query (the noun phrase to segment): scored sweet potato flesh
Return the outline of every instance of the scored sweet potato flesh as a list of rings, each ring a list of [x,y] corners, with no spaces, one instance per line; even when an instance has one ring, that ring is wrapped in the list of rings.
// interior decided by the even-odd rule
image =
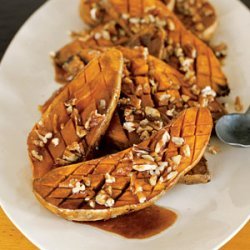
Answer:
[[[225,113],[223,106],[219,103],[215,97],[216,93],[208,85],[201,89],[196,85],[191,86],[185,82],[185,77],[172,67],[153,56],[149,56],[146,48],[140,47],[131,49],[120,46],[116,48],[122,52],[125,59],[122,81],[121,95],[116,115],[111,122],[111,126],[106,135],[118,148],[123,149],[148,137],[155,131],[160,129],[182,110],[188,107],[197,106],[208,106],[215,120]],[[82,58],[86,58],[89,54],[93,56],[104,49],[99,48],[95,50],[91,49],[84,49],[77,51]],[[145,109],[149,107],[159,110],[159,115],[154,117],[149,117],[150,115],[145,114]],[[59,52],[62,57],[70,51],[72,46],[68,45]],[[124,133],[124,124],[127,128]],[[157,112],[154,110],[148,110],[152,112]],[[64,70],[69,74],[71,72]],[[145,127],[147,131],[143,131]]]
[[[110,49],[98,57],[96,57],[78,74],[76,78],[62,89],[46,105],[41,120],[36,124],[30,133],[28,139],[28,149],[33,168],[33,175],[34,179],[42,177],[53,168],[62,166],[85,160],[90,158],[93,151],[98,145],[99,141],[106,131],[118,102],[121,88],[121,80],[123,65],[123,58],[121,52],[115,49]]]
[[[35,194],[41,203],[51,211],[69,220],[86,221],[106,219],[144,208],[150,205],[166,191],[175,185],[179,178],[191,169],[199,161],[203,154],[210,137],[213,125],[212,118],[210,112],[207,108],[189,108],[180,113],[175,120],[172,120],[168,126],[161,129],[147,140],[124,151],[97,159],[88,161],[55,169],[49,172],[41,178],[35,179],[33,185]]]
[[[187,32],[174,15],[162,7],[160,3],[153,1],[110,1],[111,5],[106,6],[106,10],[111,18],[111,21],[103,20],[101,24],[89,32],[74,34],[75,40],[57,53],[54,59],[57,72],[57,80],[66,82],[74,77],[78,71],[77,69],[83,67],[89,59],[95,52],[88,48],[95,48],[101,46],[126,45],[131,47],[141,45],[148,47],[150,53],[164,60],[180,71],[185,75],[183,82],[188,84],[182,87],[178,94],[185,99],[190,98],[179,110],[187,107],[199,105],[205,106],[207,105],[212,112],[214,119],[218,118],[225,112],[223,107],[219,103],[217,99],[211,98],[211,91],[208,98],[204,98],[207,94],[207,90],[202,95],[200,90],[206,90],[207,85],[219,95],[227,94],[229,90],[226,83],[226,79],[222,72],[218,61],[208,47],[188,32]],[[123,121],[114,118],[111,123],[112,129],[112,133],[107,132],[107,137],[116,145],[121,148],[131,145],[132,142],[140,142],[134,130],[128,138],[128,132],[123,130]],[[144,95],[142,100],[150,106],[153,106],[149,95]],[[131,6],[125,10],[124,9],[127,4]],[[117,2],[120,7],[115,10]],[[173,117],[166,117],[169,121]],[[167,109],[171,109],[170,104]],[[120,118],[125,117],[120,114]],[[116,118],[119,116],[116,112]],[[147,135],[146,131],[143,136]],[[208,105],[206,103],[209,98]]]
[[[223,106],[213,96],[214,92],[206,93],[197,87],[195,88],[186,83],[183,75],[170,66],[160,60],[148,55],[147,50],[143,48],[132,49],[121,47],[116,47],[122,52],[125,59],[124,72],[122,80],[122,90],[119,105],[106,134],[106,138],[109,143],[120,150],[127,148],[148,138],[150,135],[169,123],[169,121],[185,108],[195,106],[208,106],[215,120],[225,113]],[[77,52],[86,63],[88,56],[94,56],[102,51],[99,47],[98,50],[88,49],[82,49]],[[146,107],[154,108],[160,112],[160,116],[155,118],[146,116],[145,111]],[[184,176],[188,178],[191,183],[190,178],[197,183],[201,182],[204,183],[204,179],[209,180],[209,177],[203,178],[203,172],[199,175]],[[60,57],[64,57],[64,55],[70,55],[71,47],[76,46],[72,43],[63,48],[60,52]],[[207,169],[206,160],[202,160],[196,170],[202,169],[200,167]],[[205,176],[210,176],[208,170]],[[67,75],[71,73],[65,69]]]
[[[227,95],[229,91],[227,80],[221,69],[221,64],[207,45],[194,35],[188,31],[173,13],[167,9],[165,5],[157,0],[143,1],[129,1],[129,10],[127,1],[110,1],[105,2],[103,6],[105,8],[112,20],[100,25],[93,29],[82,33],[75,34],[76,41],[72,41],[76,48],[76,52],[78,48],[94,48],[98,46],[112,46],[116,45],[137,46],[143,46],[148,47],[150,54],[158,57],[171,65],[180,71],[185,75],[185,81],[192,85],[197,85],[200,89],[209,86],[220,96]],[[61,67],[66,66],[68,62],[62,57],[63,51],[60,51],[55,58],[56,65]],[[77,63],[74,57],[69,58],[70,64]]]
[[[195,1],[185,0],[178,1],[172,0],[161,0],[161,2],[165,4],[168,9],[174,12],[176,16],[180,19],[186,28],[191,31],[200,38],[205,41],[209,41],[211,38],[217,27],[217,15],[215,10],[213,6],[206,0],[193,0]],[[81,0],[80,9],[80,15],[84,22],[92,26],[96,26],[107,22],[113,19],[112,18],[107,11],[100,0]],[[109,1],[121,11],[125,10],[136,17],[136,15],[140,14],[139,10],[140,10],[138,2],[143,2],[141,1],[132,1],[134,2],[121,0],[119,1],[113,1],[111,0]],[[137,4],[138,8],[134,5]]]
[[[80,9],[80,15],[84,22],[92,26],[96,26],[99,24],[112,20],[112,17],[108,14],[106,10],[103,6],[100,0],[81,0],[80,2],[80,6],[79,11]],[[117,6],[120,6],[124,8],[129,9],[129,5],[131,1],[126,1],[122,0],[118,1],[114,1],[110,0],[111,3]],[[176,0],[162,0],[167,7],[171,10],[173,10],[174,6],[174,1]],[[133,8],[129,11],[135,15],[137,15],[138,11],[140,11],[140,9]],[[130,6],[134,7],[134,4]]]

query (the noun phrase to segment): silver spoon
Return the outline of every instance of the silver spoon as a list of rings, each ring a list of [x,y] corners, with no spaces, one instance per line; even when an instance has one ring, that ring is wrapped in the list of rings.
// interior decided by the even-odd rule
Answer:
[[[220,118],[217,122],[215,128],[216,133],[219,139],[225,143],[233,146],[246,147],[250,147],[250,106],[246,112],[246,113],[242,114],[234,113],[226,115]]]

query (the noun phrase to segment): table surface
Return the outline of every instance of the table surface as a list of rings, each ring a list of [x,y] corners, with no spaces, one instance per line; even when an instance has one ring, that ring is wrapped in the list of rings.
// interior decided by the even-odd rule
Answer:
[[[1,9],[0,10],[0,60],[12,38],[23,23],[37,8],[45,2],[45,0],[0,0]],[[0,207],[0,249],[9,249],[13,250],[18,249],[32,250],[37,249],[30,241],[25,238],[22,234],[13,224],[4,213]],[[233,250],[237,249],[244,250],[250,250],[250,221],[231,241],[229,241],[221,250]],[[250,9],[250,0],[242,0],[246,4]],[[17,10],[19,11],[12,11]]]
[[[2,209],[0,207],[0,222],[1,220],[0,227],[0,249],[15,250],[23,249],[28,250],[34,250],[39,249],[29,241],[14,225],[8,218],[4,213]],[[234,238],[221,248],[221,250],[249,250],[250,248],[250,221]]]

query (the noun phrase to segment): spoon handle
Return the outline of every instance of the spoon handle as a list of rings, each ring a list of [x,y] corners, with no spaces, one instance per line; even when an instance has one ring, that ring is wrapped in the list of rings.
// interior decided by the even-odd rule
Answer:
[[[245,113],[246,115],[250,115],[250,105]]]

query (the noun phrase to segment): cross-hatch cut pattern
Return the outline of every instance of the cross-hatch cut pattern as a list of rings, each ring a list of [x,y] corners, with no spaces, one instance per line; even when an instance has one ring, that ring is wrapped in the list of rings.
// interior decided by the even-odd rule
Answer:
[[[109,209],[106,207],[120,207],[128,205],[134,205],[147,202],[159,195],[165,190],[169,189],[177,180],[180,176],[187,172],[199,159],[203,153],[209,139],[212,128],[212,121],[210,113],[206,108],[191,108],[182,112],[169,126],[162,129],[149,139],[138,145],[121,152],[94,160],[64,167],[53,170],[42,178],[34,181],[34,192],[48,203],[61,209],[68,209],[72,210],[85,209]],[[158,175],[149,170],[135,170],[138,164],[145,165],[162,164],[168,162],[168,166],[161,168]],[[102,203],[101,205],[97,198],[99,194],[103,194],[112,200],[112,204]],[[74,183],[79,182],[85,187],[83,191],[74,192]],[[177,146],[172,140],[173,137],[182,137],[184,140],[184,144]],[[170,136],[170,140],[162,143],[163,138],[168,132]],[[178,164],[174,162],[174,157],[181,154],[181,159]],[[191,153],[187,156],[184,151],[187,144],[189,147]],[[153,184],[150,179],[154,175],[156,179]],[[154,161],[150,161],[148,156],[154,157]],[[160,150],[155,149],[160,145]],[[149,155],[144,158],[143,155]]]
[[[115,46],[113,45],[143,46],[148,47],[150,54],[160,58],[185,74],[185,78],[191,85],[196,84],[201,88],[205,86],[210,86],[219,95],[226,95],[229,91],[226,78],[221,69],[220,63],[215,56],[210,48],[191,33],[185,29],[185,28],[175,15],[170,11],[160,1],[110,1],[104,5],[112,20],[95,28],[89,32],[75,34],[75,37],[79,40],[74,42],[77,48],[94,48],[98,46]],[[57,60],[58,64],[61,60]]]
[[[121,97],[117,108],[117,112],[112,119],[111,124],[107,132],[107,136],[115,146],[121,149],[127,148],[132,145],[148,138],[151,134],[160,129],[181,111],[185,108],[196,106],[208,106],[215,120],[224,113],[224,109],[220,103],[210,93],[216,93],[212,90],[207,96],[201,93],[202,89],[195,85],[191,86],[185,82],[183,75],[169,65],[154,57],[148,55],[147,49],[142,47],[131,49],[120,46],[116,48],[122,52],[125,59],[122,81]],[[81,57],[81,60],[85,62],[89,59],[102,51],[101,49],[96,50],[90,49],[82,49],[78,51],[77,56]],[[59,52],[57,58],[63,58],[74,50],[74,43],[68,45]],[[157,113],[155,117],[148,119],[144,112],[146,107],[151,107],[156,109],[148,109],[148,113],[152,112]],[[144,128],[140,125],[144,123]]]
[[[123,64],[122,54],[118,51],[112,49],[91,61],[77,77],[61,91],[59,95],[54,98],[51,104],[43,115],[41,120],[35,126],[29,136],[28,143],[30,156],[33,164],[34,173],[34,179],[42,176],[53,168],[74,163],[88,159],[94,148],[98,143],[102,135],[104,134],[111,119],[119,98],[121,85],[121,76]]]
[[[208,98],[199,94],[192,93],[189,86],[185,83],[182,75],[171,67],[163,62],[151,56],[147,56],[147,50],[139,48],[133,50],[123,47],[119,47],[126,59],[122,82],[122,89],[121,96],[117,110],[120,116],[114,116],[111,122],[111,126],[107,133],[108,138],[119,148],[126,148],[147,139],[154,133],[166,125],[179,113],[186,108],[196,106],[203,106],[203,101],[207,100],[207,106],[212,109],[214,117],[219,116],[223,113],[223,110],[217,101],[211,96]]]
[[[203,40],[208,41],[211,37],[213,33],[214,29],[217,25],[217,16],[214,7],[206,0],[197,0],[193,1],[185,0],[180,1],[178,0],[161,0],[171,12],[172,10],[182,22],[187,29],[191,31]],[[81,0],[80,11],[81,16],[84,21],[88,24],[92,26],[96,26],[101,23],[104,23],[108,21],[112,20],[112,18],[102,5],[101,1],[97,0]],[[139,5],[144,1],[133,1],[133,2],[121,0],[122,1],[114,1],[110,0],[110,4],[111,2],[120,12],[125,11],[130,14],[131,17],[138,17],[135,15],[141,15],[142,10]],[[206,30],[212,27],[212,31],[208,31]],[[135,5],[138,5],[137,9]]]
[[[121,97],[115,114],[112,119],[108,130],[106,133],[106,137],[112,145],[120,149],[125,149],[148,138],[154,133],[166,125],[181,111],[185,108],[195,106],[208,106],[212,113],[214,119],[216,119],[224,113],[224,109],[213,96],[202,96],[201,91],[198,87],[193,91],[190,85],[185,83],[183,75],[169,65],[154,57],[148,55],[147,49],[142,47],[131,49],[120,46],[116,48],[122,52],[125,59],[122,81]],[[83,65],[96,56],[103,52],[103,49],[81,49],[77,48],[77,54],[73,57],[79,57]],[[65,58],[75,51],[75,43],[71,43],[58,52],[57,58]],[[151,107],[158,110],[151,110],[152,112],[160,114],[160,116],[148,118],[145,114],[145,108]],[[207,169],[205,160],[199,165]],[[70,74],[69,68],[63,66],[64,70]],[[75,73],[75,68],[71,65],[70,69]]]

